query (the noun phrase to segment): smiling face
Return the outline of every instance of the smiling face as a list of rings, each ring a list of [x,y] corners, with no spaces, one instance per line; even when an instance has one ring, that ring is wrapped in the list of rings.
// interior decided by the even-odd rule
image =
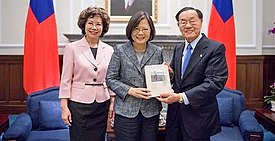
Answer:
[[[86,36],[88,39],[89,40],[98,40],[100,35],[101,35],[103,28],[102,20],[100,16],[96,15],[93,17],[89,17],[86,22],[85,24],[85,28]]]
[[[150,37],[151,31],[150,26],[147,20],[146,19],[142,19],[138,25],[132,30],[131,35],[131,36],[133,40],[133,44],[142,45],[146,45],[146,44]]]
[[[179,19],[178,24],[180,31],[185,39],[190,43],[191,42],[196,39],[199,35],[201,31],[202,23],[202,19],[200,19],[196,11],[194,10],[186,10],[188,11],[183,11],[183,12],[179,14]]]

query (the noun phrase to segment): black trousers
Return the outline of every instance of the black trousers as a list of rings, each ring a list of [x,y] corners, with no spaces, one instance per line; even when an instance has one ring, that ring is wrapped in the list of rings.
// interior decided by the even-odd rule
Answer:
[[[199,138],[193,138],[188,135],[184,127],[181,116],[180,112],[181,112],[178,108],[177,114],[174,120],[176,121],[172,124],[172,126],[167,127],[166,125],[165,134],[166,134],[165,139],[167,141],[210,141],[210,137],[208,138],[203,138],[197,139]],[[195,120],[194,122],[196,122]]]
[[[119,141],[157,141],[157,135],[159,120],[159,115],[158,115],[148,118],[144,117],[139,111],[139,114],[134,118],[128,118],[117,114],[115,115],[114,126],[114,130],[116,139],[114,140]]]
[[[95,101],[94,103],[90,104],[85,104],[72,101],[68,101],[68,106],[71,112],[72,116],[72,123],[70,127],[69,126],[70,134],[70,140],[73,141],[105,141],[105,139],[107,124],[108,113],[110,101],[109,100],[102,103],[98,103]]]

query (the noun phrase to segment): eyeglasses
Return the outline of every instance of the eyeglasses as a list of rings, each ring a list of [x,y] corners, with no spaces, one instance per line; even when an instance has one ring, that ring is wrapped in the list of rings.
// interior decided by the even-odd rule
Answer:
[[[144,33],[149,33],[150,32],[150,28],[144,28],[146,27],[142,28],[135,27],[132,32],[135,33],[135,34],[140,32],[141,31]]]
[[[179,25],[182,26],[186,26],[188,23],[193,26],[197,24],[197,21],[200,19],[192,19],[190,20],[183,20],[179,21]]]

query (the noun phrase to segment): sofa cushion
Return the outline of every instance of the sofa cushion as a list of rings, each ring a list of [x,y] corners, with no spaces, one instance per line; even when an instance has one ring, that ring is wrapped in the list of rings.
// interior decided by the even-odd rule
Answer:
[[[3,136],[3,139],[10,139],[17,138],[17,140],[26,140],[28,137],[32,128],[32,126],[31,119],[29,115],[25,113],[21,113],[11,125],[7,130]]]
[[[221,129],[222,127],[222,132],[219,133],[215,135],[210,137],[210,140],[213,141],[244,141],[238,127],[236,126],[230,127],[222,126]]]
[[[59,93],[59,87],[49,87],[51,88],[43,89],[45,90],[35,92],[28,95],[27,100],[27,104],[26,106],[27,112],[30,116],[32,120],[32,129],[36,129],[35,130],[39,128],[39,103],[41,100],[58,101],[60,100],[58,99]]]
[[[27,140],[25,141],[70,141],[69,134],[69,130],[67,129],[59,129],[57,130],[51,130],[43,131],[33,130],[30,134]]]
[[[233,98],[217,98],[219,111],[220,115],[220,121],[222,126],[233,126]]]
[[[254,115],[254,112],[253,112],[249,110],[246,110],[242,112],[239,119],[239,128],[242,135],[245,140],[249,139],[249,134],[251,133],[255,133],[253,134],[257,133],[261,136],[263,136],[263,132],[262,128],[258,122],[257,121],[257,120]]]
[[[62,129],[67,128],[67,127],[64,123],[61,117],[61,111],[60,102],[58,101],[40,101],[39,104],[39,129],[42,130]]]
[[[233,98],[233,122],[235,126],[238,126],[239,122],[238,124],[239,117],[241,113],[245,108],[244,100],[245,98],[242,92],[238,90],[233,90],[228,88],[224,88],[217,96],[219,98]]]

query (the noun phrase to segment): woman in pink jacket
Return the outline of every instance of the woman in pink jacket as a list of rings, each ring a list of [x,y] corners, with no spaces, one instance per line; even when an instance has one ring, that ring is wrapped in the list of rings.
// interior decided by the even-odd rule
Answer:
[[[81,30],[84,37],[77,41],[67,44],[64,50],[62,75],[61,80],[59,97],[61,100],[62,118],[65,123],[69,125],[71,141],[89,141],[93,140],[98,141],[105,141],[105,136],[107,123],[108,111],[110,111],[112,116],[113,98],[114,93],[107,88],[105,80],[106,73],[111,56],[113,52],[113,48],[100,40],[101,37],[108,31],[109,27],[110,19],[107,13],[103,8],[95,7],[89,7],[80,13],[78,21],[78,25]]]

